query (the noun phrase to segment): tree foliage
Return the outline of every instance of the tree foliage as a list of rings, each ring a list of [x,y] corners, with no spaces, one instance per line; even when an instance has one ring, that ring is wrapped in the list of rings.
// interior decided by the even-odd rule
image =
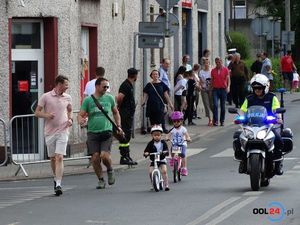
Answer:
[[[272,16],[277,18],[281,18],[282,24],[282,30],[285,30],[285,1],[283,0],[256,0],[256,6],[265,8],[268,14],[268,16]],[[293,48],[291,49],[299,49],[300,45],[300,26],[299,28],[300,20],[300,1],[298,0],[290,0],[291,10],[290,8],[291,20],[291,30],[296,32],[295,33],[295,45],[291,47]],[[300,58],[300,53],[297,51],[293,51],[295,56],[297,55],[298,58]]]
[[[238,53],[240,53],[242,59],[246,59],[249,58],[250,54],[250,43],[246,36],[243,33],[239,32],[230,32],[231,43],[228,46],[228,48],[236,48]]]

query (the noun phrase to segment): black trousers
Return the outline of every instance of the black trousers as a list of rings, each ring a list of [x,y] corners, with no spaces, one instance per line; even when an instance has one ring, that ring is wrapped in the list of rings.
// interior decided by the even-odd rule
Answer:
[[[243,103],[245,99],[245,83],[240,84],[234,83],[232,85],[231,83],[230,89],[231,97],[233,102],[237,108],[241,106]]]
[[[127,111],[120,111],[121,123],[121,127],[124,133],[125,133],[125,138],[119,142],[123,144],[129,143],[131,138],[132,132],[132,127],[134,115],[134,113],[131,113]]]
[[[188,119],[188,123],[191,123],[193,118],[194,105],[195,97],[196,96],[190,95],[192,96],[187,95],[186,97],[187,101],[187,108],[184,115],[184,120]]]

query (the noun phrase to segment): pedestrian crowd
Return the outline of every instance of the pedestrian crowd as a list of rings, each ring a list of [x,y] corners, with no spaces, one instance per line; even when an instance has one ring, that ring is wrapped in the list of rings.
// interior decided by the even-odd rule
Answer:
[[[199,64],[190,65],[190,55],[184,55],[180,66],[172,79],[170,73],[171,60],[167,58],[162,59],[160,67],[151,71],[149,75],[150,80],[143,89],[143,97],[140,105],[145,108],[147,119],[150,123],[149,128],[152,138],[146,147],[144,155],[156,151],[165,151],[167,145],[161,138],[161,133],[167,133],[169,139],[180,139],[190,140],[185,124],[192,126],[196,125],[193,119],[202,119],[196,114],[200,96],[201,96],[205,114],[208,119],[207,125],[210,127],[215,126],[224,126],[225,116],[225,103],[234,104],[237,109],[241,107],[250,90],[249,80],[251,79],[250,74],[240,54],[236,52],[227,56],[225,65],[220,57],[215,57],[213,68],[210,59],[210,51],[205,49]],[[134,85],[137,80],[139,71],[134,68],[127,69],[127,77],[120,86],[116,98],[111,94],[109,82],[105,77],[105,69],[97,66],[96,77],[87,83],[84,92],[84,97],[77,120],[80,125],[87,127],[87,147],[88,153],[91,157],[91,163],[98,179],[97,189],[103,189],[106,185],[102,168],[102,164],[107,168],[108,184],[112,186],[115,182],[114,171],[112,167],[111,154],[111,148],[114,133],[121,134],[119,139],[120,165],[138,165],[130,156],[130,142],[133,130],[134,117],[136,106]],[[56,79],[53,90],[42,95],[35,111],[35,116],[46,119],[44,131],[48,155],[50,157],[54,180],[54,190],[57,195],[62,195],[61,185],[63,173],[63,157],[66,153],[69,131],[69,127],[73,124],[72,111],[72,101],[71,96],[65,93],[69,84],[69,79],[60,74]],[[281,58],[280,67],[285,87],[289,88],[291,92],[298,90],[299,76],[291,56],[291,51],[287,51],[286,55]],[[250,69],[253,75],[260,74],[266,76],[270,83],[270,90],[273,90],[273,81],[272,64],[267,53],[263,52],[258,54]],[[166,162],[163,156],[160,166],[166,182],[165,189],[169,190],[166,172]],[[186,144],[182,156],[183,160],[182,175],[188,175],[185,156]],[[172,130],[168,130],[166,125],[170,118],[173,124]],[[153,161],[150,165],[149,173],[153,172]],[[174,96],[174,106],[172,100]]]

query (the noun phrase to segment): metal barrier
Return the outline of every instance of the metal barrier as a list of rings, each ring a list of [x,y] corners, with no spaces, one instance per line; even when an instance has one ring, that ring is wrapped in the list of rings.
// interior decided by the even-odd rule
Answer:
[[[0,124],[2,127],[2,129],[0,129],[0,167],[7,164],[8,159],[8,155],[7,138],[7,128],[6,124],[4,120],[0,118]]]
[[[26,115],[21,115],[15,116],[11,119],[9,123],[10,143],[10,147],[12,163],[20,166],[14,175],[17,175],[21,169],[27,178],[28,174],[25,169],[24,165],[41,163],[50,162],[50,161],[47,157],[46,151],[46,147],[44,143],[43,124],[43,119],[36,118],[34,114],[30,114]],[[70,128],[69,143],[68,141],[67,155],[64,159],[64,161],[77,160],[84,159],[88,159],[91,157],[86,155],[86,130],[82,129],[74,120],[74,125]],[[74,114],[76,114],[80,111],[75,111]]]

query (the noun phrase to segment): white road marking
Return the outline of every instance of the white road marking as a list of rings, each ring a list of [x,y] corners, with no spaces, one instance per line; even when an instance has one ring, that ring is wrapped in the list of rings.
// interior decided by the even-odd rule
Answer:
[[[210,156],[211,158],[218,157],[232,157],[232,159],[234,155],[233,148],[228,148],[219,153],[214,155]]]
[[[212,208],[199,217],[197,218],[193,221],[185,225],[195,225],[199,224],[203,221],[207,219],[214,214],[227,206],[240,199],[242,197],[232,197]]]
[[[265,192],[263,191],[250,191],[246,192],[242,195],[247,196],[256,196],[261,194]]]
[[[188,147],[186,151],[187,155],[187,157],[198,154],[206,150],[208,148],[190,148]]]
[[[292,168],[295,169],[300,169],[300,165],[296,165]]]
[[[290,174],[300,174],[300,171],[294,170],[288,170],[290,171],[286,171],[285,173]]]
[[[48,196],[54,195],[53,189],[48,186],[40,186],[36,187],[18,187],[4,188],[0,188],[0,191],[7,191],[7,194],[4,196],[0,196],[0,209],[4,208],[18,204]],[[66,191],[75,188],[75,186],[64,186],[62,191]],[[12,190],[22,190],[22,193],[13,193]]]
[[[84,222],[86,223],[99,224],[103,225],[108,224],[108,221],[98,221],[92,220],[88,220]]]
[[[285,157],[284,160],[298,160],[300,158],[296,157]],[[300,163],[299,161],[298,163]]]
[[[206,224],[207,225],[214,225],[218,224],[226,219],[239,210],[250,203],[259,198],[257,197],[250,197],[237,204],[232,207],[224,212],[220,215]]]

